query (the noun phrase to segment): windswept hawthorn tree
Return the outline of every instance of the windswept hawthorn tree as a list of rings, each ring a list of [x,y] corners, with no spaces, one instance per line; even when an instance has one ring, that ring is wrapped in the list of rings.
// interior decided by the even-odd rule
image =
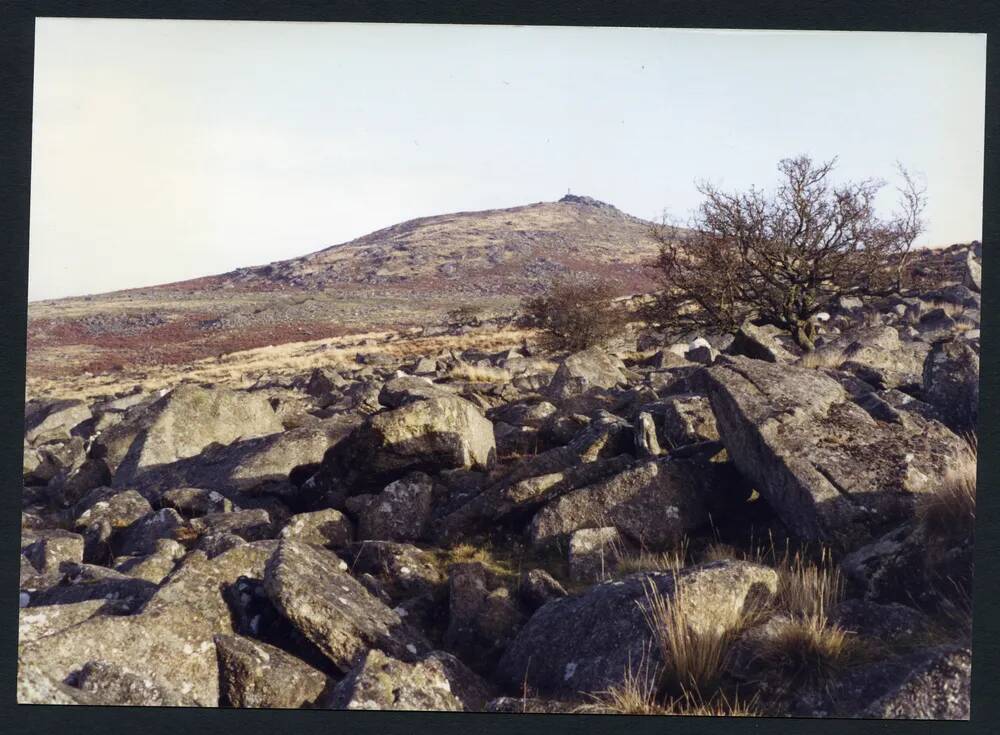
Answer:
[[[742,193],[726,193],[705,182],[697,188],[705,198],[687,232],[679,235],[673,227],[657,226],[653,232],[660,244],[658,267],[662,288],[650,312],[651,320],[676,333],[697,329],[734,331],[747,319],[785,329],[806,351],[813,348],[815,316],[840,296],[882,296],[899,289],[902,270],[914,241],[921,232],[925,195],[901,165],[900,209],[886,220],[877,215],[874,199],[885,183],[875,178],[835,185],[830,178],[837,159],[820,164],[802,156],[780,161],[781,183],[773,195],[754,188]]]

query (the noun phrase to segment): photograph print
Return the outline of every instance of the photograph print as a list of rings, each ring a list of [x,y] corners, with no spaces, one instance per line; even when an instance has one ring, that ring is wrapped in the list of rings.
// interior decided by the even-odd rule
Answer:
[[[35,33],[17,688],[19,704],[354,710],[959,720],[969,719],[979,383],[986,35],[969,34],[38,18]]]

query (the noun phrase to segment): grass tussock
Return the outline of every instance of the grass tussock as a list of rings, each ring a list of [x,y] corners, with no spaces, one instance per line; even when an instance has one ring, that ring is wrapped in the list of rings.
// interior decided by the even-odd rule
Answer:
[[[669,714],[667,708],[660,701],[658,687],[659,671],[650,669],[648,656],[644,656],[636,669],[630,664],[624,673],[623,682],[619,685],[613,686],[599,693],[586,695],[591,701],[575,709],[578,713],[593,714],[660,715]]]
[[[470,365],[471,364],[459,364],[450,370],[449,377],[454,380],[461,380],[470,382],[485,383],[502,383],[509,382],[512,376],[510,372],[501,368]]]
[[[831,621],[832,611],[845,597],[845,585],[839,570],[826,549],[822,550],[819,561],[808,560],[801,551],[789,556],[787,549],[785,555],[777,560],[775,567],[779,577],[777,593],[774,600],[774,612],[784,616],[775,633],[764,640],[758,655],[767,670],[784,672],[786,678],[819,681],[827,680],[846,665],[856,652],[857,647],[850,633]]]
[[[652,552],[644,549],[636,550],[631,550],[627,548],[620,542],[612,544],[613,563],[612,568],[614,577],[618,578],[639,572],[665,572],[676,573],[685,566],[689,554],[688,550],[689,544],[688,540],[685,536],[674,550],[659,552]]]
[[[705,620],[702,612],[689,602],[682,583],[677,583],[672,596],[663,595],[655,584],[648,582],[643,612],[664,664],[661,674],[661,688],[680,696],[685,692],[701,692],[716,691],[721,679],[729,647],[748,622],[746,614],[741,609],[729,608],[717,611],[711,620]]]
[[[843,668],[854,653],[854,641],[845,630],[822,617],[810,615],[797,617],[782,622],[775,634],[768,638],[758,654],[758,659],[768,671],[781,671],[787,680],[816,681],[827,681]]]
[[[843,351],[839,349],[831,347],[823,347],[804,353],[799,359],[797,364],[801,367],[811,369],[837,369],[847,358]]]
[[[496,554],[491,545],[476,545],[469,543],[461,543],[449,548],[438,552],[438,561],[443,571],[453,564],[476,562],[481,564],[489,570],[502,576],[510,576],[516,573],[517,560]]]
[[[644,664],[634,671],[630,667],[621,684],[594,695],[579,711],[596,713],[725,716],[758,716],[766,714],[757,697],[741,702],[730,674],[731,656],[745,648],[733,645],[751,630],[765,631],[763,635],[751,635],[755,663],[768,679],[775,677],[787,683],[800,682],[821,684],[829,681],[846,666],[861,660],[868,652],[850,632],[831,622],[833,611],[845,597],[845,584],[829,552],[823,548],[817,555],[776,548],[772,538],[770,545],[744,552],[721,542],[709,545],[697,554],[699,563],[741,559],[769,565],[778,573],[777,593],[748,607],[714,610],[710,619],[688,600],[682,579],[670,595],[648,580],[642,612],[651,631],[659,666],[653,672]],[[686,545],[672,552],[656,554],[633,552],[622,556],[617,574],[627,571],[667,571],[676,574],[684,567],[689,550]]]
[[[793,616],[828,619],[834,607],[843,600],[845,591],[844,581],[837,566],[833,562],[829,552],[823,549],[819,562],[811,562],[800,552],[780,558],[775,566],[779,579],[776,601],[780,611]]]
[[[445,549],[438,549],[433,552],[438,569],[446,576],[449,567],[455,564],[474,562],[482,564],[488,571],[496,575],[507,586],[512,588],[517,585],[522,575],[533,569],[541,569],[547,572],[570,592],[579,591],[590,584],[572,584],[568,577],[568,566],[565,553],[553,548],[538,550],[512,539],[477,539],[472,543],[464,542]]]
[[[739,560],[745,557],[743,554],[731,545],[719,542],[714,542],[705,547],[700,556],[701,563],[709,563],[721,561]]]
[[[950,540],[955,539],[971,538],[974,532],[975,520],[977,477],[977,446],[973,437],[969,443],[970,449],[959,458],[958,465],[945,476],[944,481],[931,492],[917,496],[916,517],[930,535]]]
[[[695,693],[686,692],[679,697],[671,699],[667,704],[668,714],[688,716],[727,717],[753,717],[762,716],[763,712],[757,707],[757,697],[746,700],[742,700],[735,694],[731,700],[723,691],[719,691],[707,700]]]
[[[741,700],[737,694],[731,698],[721,690],[716,691],[707,699],[694,691],[685,689],[677,696],[663,697],[659,694],[658,681],[660,672],[650,670],[647,663],[648,658],[644,658],[637,669],[628,668],[621,684],[595,694],[587,695],[591,702],[577,707],[575,711],[584,714],[703,716],[749,717],[762,715],[755,697],[749,700]]]
[[[945,314],[953,319],[962,316],[966,313],[966,308],[963,304],[958,304],[948,301],[934,300],[930,308],[935,309],[939,308],[943,310]]]

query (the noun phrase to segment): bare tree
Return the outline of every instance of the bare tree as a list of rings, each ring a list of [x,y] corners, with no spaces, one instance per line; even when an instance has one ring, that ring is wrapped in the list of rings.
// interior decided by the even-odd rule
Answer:
[[[726,193],[705,182],[697,188],[704,198],[688,232],[678,237],[673,228],[661,224],[653,229],[661,250],[657,263],[662,289],[650,311],[651,320],[676,333],[697,329],[736,330],[746,319],[777,326],[789,332],[803,349],[813,349],[815,316],[840,296],[883,296],[898,289],[908,253],[921,230],[925,195],[901,165],[900,208],[888,219],[879,218],[875,208],[876,196],[886,183],[872,178],[835,186],[830,179],[837,159],[820,164],[804,156],[780,161],[781,184],[771,196],[755,188],[739,193]]]
[[[615,293],[611,285],[604,282],[584,283],[565,280],[556,280],[551,285],[545,294],[524,300],[523,307],[529,324],[543,331],[543,345],[550,349],[564,350],[579,350],[602,344],[619,332],[625,322],[626,315],[612,303]]]

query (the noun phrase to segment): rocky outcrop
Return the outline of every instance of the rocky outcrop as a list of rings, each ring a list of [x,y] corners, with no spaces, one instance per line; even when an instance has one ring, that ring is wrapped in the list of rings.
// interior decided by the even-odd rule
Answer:
[[[748,321],[741,326],[735,335],[733,342],[727,350],[729,354],[743,355],[756,359],[771,362],[792,363],[796,358],[780,340],[781,330],[770,325],[757,326]]]
[[[160,683],[153,682],[124,668],[120,665],[103,661],[90,661],[78,672],[71,679],[80,690],[96,696],[101,703],[120,706],[182,706],[187,707],[198,706],[195,701]]]
[[[919,390],[922,366],[930,345],[920,340],[902,340],[898,330],[892,326],[884,325],[850,331],[837,339],[817,349],[812,357],[820,362],[828,362],[844,371],[849,372],[880,390],[898,388],[911,391]]]
[[[414,401],[399,408],[374,415],[342,442],[332,447],[323,460],[324,468],[331,476],[353,487],[370,489],[374,485],[389,483],[412,471],[434,472],[455,468],[491,468],[495,461],[495,442],[492,425],[475,406],[457,396]]]
[[[979,391],[979,356],[967,343],[956,340],[937,342],[930,351],[923,365],[922,377],[923,395],[924,400],[936,407],[950,427],[959,432],[975,431],[978,415]]]
[[[220,636],[215,637],[220,676],[220,704],[233,707],[262,708],[299,708],[315,704],[327,689],[328,681],[326,675],[280,649],[265,643],[240,636]]]
[[[731,458],[797,536],[849,546],[870,538],[873,531],[912,516],[915,494],[933,491],[962,456],[963,442],[944,426],[910,412],[882,411],[875,416],[851,400],[842,385],[821,372],[733,356],[708,369],[703,376],[722,440]]]
[[[336,549],[347,547],[354,539],[354,527],[350,520],[339,511],[331,508],[299,514],[292,517],[280,531],[280,538],[297,540],[316,545]]]
[[[226,495],[242,492],[273,492],[280,495],[294,493],[287,485],[289,476],[296,468],[319,463],[329,447],[347,436],[361,421],[325,421],[313,426],[293,429],[261,437],[236,441],[226,446],[212,445],[197,455],[153,468],[132,480],[133,484],[140,484],[146,490],[183,487],[183,486],[209,488]]]
[[[971,670],[971,650],[956,646],[939,646],[855,668],[846,673],[835,685],[819,691],[807,689],[801,692],[792,706],[795,715],[805,716],[922,720],[967,720],[970,716]]]
[[[706,500],[718,492],[723,483],[734,480],[721,465],[698,465],[666,459],[640,463],[603,481],[570,492],[549,503],[536,514],[528,530],[533,544],[542,545],[551,543],[565,537],[578,529],[611,526],[643,546],[652,549],[672,548],[683,536],[708,520]]]
[[[18,637],[20,646],[69,628],[94,616],[105,606],[106,601],[101,598],[74,603],[20,608],[19,612]]]
[[[430,477],[423,473],[414,473],[387,485],[379,494],[355,496],[347,500],[347,507],[358,517],[358,538],[363,540],[414,541],[426,535],[431,516],[433,497],[433,483]]]
[[[704,441],[717,440],[719,436],[714,415],[708,400],[705,396],[694,394],[680,394],[666,397],[658,407],[661,417],[663,433],[670,447],[678,447]]]
[[[449,622],[444,638],[445,644],[482,673],[489,672],[523,622],[523,617],[508,587],[498,575],[478,562],[454,564],[449,570]]]
[[[25,438],[30,444],[48,438],[69,438],[71,430],[93,417],[89,408],[82,400],[68,399],[70,400],[29,400],[25,407]]]
[[[669,573],[642,573],[617,581],[603,582],[578,595],[555,600],[541,607],[531,618],[506,651],[499,664],[498,673],[505,684],[517,691],[526,686],[550,696],[576,698],[583,692],[597,693],[623,683],[626,676],[644,660],[648,661],[649,671],[655,670],[659,659],[644,612],[647,592],[652,584],[665,597],[670,598],[678,585],[684,589],[685,603],[695,611],[691,616],[692,624],[713,627],[721,620],[731,619],[730,611],[742,609],[752,595],[774,593],[778,577],[772,568],[747,562],[717,562],[684,570],[676,579]]]
[[[337,685],[327,706],[337,709],[395,710],[477,711],[482,709],[488,696],[486,685],[456,658],[445,652],[435,651],[414,662],[399,661],[377,650],[369,651],[355,668]]]
[[[612,389],[626,382],[621,363],[600,350],[591,349],[575,353],[564,359],[553,377],[548,389],[549,394],[555,399],[559,400],[586,393],[593,389]]]
[[[613,527],[579,529],[570,535],[568,563],[570,579],[576,582],[592,583],[609,578],[617,567],[618,554],[622,546],[622,541],[618,530]]]
[[[339,559],[328,551],[296,541],[282,540],[267,565],[263,578],[268,597],[278,610],[336,666],[344,672],[348,671],[364,653],[375,647],[396,658],[408,661],[429,650],[429,646],[420,634],[408,627],[395,612],[374,597],[354,578],[339,569]]]
[[[436,533],[443,539],[456,538],[473,531],[478,531],[510,516],[527,515],[544,504],[575,489],[594,483],[623,471],[631,464],[631,457],[623,454],[604,460],[585,461],[571,449],[561,448],[546,456],[538,455],[535,469],[539,474],[522,478],[520,472],[506,477],[475,495],[462,505],[443,516],[436,522]]]
[[[656,705],[683,709],[670,678],[654,681],[670,654],[655,640],[651,590],[658,592],[698,639],[723,637],[720,687],[768,716],[967,717],[975,476],[973,470],[979,348],[978,249],[958,246],[908,260],[904,293],[835,302],[814,318],[816,350],[805,354],[776,328],[747,323],[736,333],[667,334],[637,324],[649,296],[624,297],[615,304],[632,315],[611,350],[595,348],[567,356],[541,350],[514,315],[485,312],[445,324],[298,344],[194,365],[186,386],[143,393],[143,386],[82,401],[34,400],[26,407],[19,586],[19,700],[26,702],[130,705],[540,712],[601,711],[608,687],[659,685]],[[799,541],[805,541],[802,581],[811,586],[815,551],[830,551],[839,568],[845,598],[824,604],[824,620],[846,636],[839,656],[837,630],[802,632],[821,595],[795,593]],[[384,287],[431,255],[404,237],[377,280]],[[431,268],[459,288],[495,288],[452,279],[481,248],[482,231],[466,230],[463,259]],[[81,375],[59,386],[61,395],[113,389],[106,377]],[[240,310],[198,328],[217,330],[276,314],[264,304],[264,316]],[[322,310],[316,299],[292,303],[279,307],[314,320]],[[603,217],[606,209],[573,200],[557,209]],[[280,264],[267,271],[284,290],[301,287]],[[509,268],[509,250],[486,243],[487,258]],[[563,267],[552,260],[532,277],[549,279]],[[534,249],[537,222],[517,236]],[[113,331],[120,318],[93,322]],[[720,693],[705,686],[706,703]]]
[[[429,378],[403,375],[386,382],[379,393],[378,397],[379,403],[388,408],[397,408],[415,401],[436,398],[445,398],[455,396],[454,392],[434,383]]]
[[[219,682],[214,640],[217,633],[232,632],[230,614],[221,590],[241,576],[260,577],[274,547],[272,541],[259,544],[248,544],[209,560],[203,554],[195,553],[189,556],[183,565],[137,614],[124,616],[93,616],[76,625],[22,646],[21,658],[25,666],[36,668],[59,682],[91,661],[102,661],[120,666],[123,670],[147,679],[167,691],[175,691],[203,706],[218,706]]]
[[[184,384],[151,404],[138,406],[128,411],[122,421],[97,437],[92,451],[95,457],[103,459],[114,474],[115,485],[125,487],[146,471],[198,455],[211,443],[227,445],[237,440],[281,432],[284,428],[264,395],[238,392],[221,388],[205,388]]]

